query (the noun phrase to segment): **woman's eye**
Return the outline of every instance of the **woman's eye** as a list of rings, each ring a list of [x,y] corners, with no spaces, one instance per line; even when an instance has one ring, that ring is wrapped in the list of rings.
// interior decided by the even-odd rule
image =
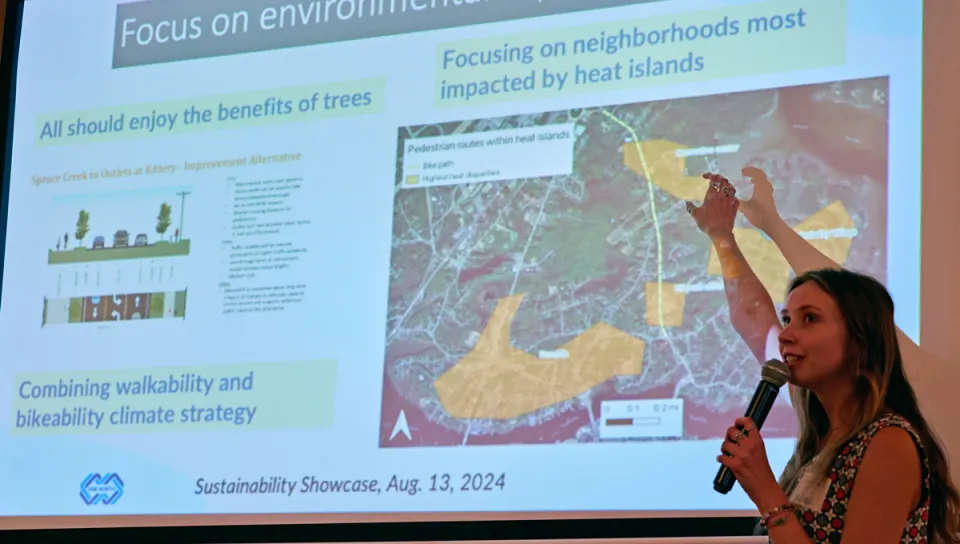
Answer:
[[[811,323],[815,321],[816,317],[810,314],[808,314],[804,316],[804,322],[807,323]]]
[[[789,317],[782,317],[782,324],[785,326],[789,325],[790,321]]]

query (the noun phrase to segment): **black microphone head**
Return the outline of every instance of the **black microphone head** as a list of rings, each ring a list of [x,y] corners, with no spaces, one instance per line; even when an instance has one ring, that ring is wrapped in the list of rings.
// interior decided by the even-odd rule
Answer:
[[[788,382],[790,377],[790,372],[788,367],[784,362],[774,359],[770,359],[762,367],[761,375],[763,380],[773,385],[778,389]]]

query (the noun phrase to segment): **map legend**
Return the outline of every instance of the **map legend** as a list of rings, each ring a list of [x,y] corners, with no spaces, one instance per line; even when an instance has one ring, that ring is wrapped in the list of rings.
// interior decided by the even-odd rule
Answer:
[[[480,133],[462,133],[406,141],[403,150],[403,168],[401,188],[419,188],[423,186],[436,186],[568,175],[572,172],[574,159],[575,125],[565,123],[541,126],[496,130]]]
[[[601,440],[683,438],[683,399],[673,399],[653,400],[649,399],[637,400],[620,400],[604,401],[601,405],[601,413],[600,436]]]

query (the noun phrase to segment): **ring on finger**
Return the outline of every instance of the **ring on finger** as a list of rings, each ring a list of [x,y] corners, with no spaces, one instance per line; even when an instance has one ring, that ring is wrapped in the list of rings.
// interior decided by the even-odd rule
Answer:
[[[737,443],[745,438],[745,434],[741,431],[737,431],[731,438],[734,443]]]
[[[719,185],[719,183],[715,181],[714,181],[709,185],[715,190],[720,190]]]

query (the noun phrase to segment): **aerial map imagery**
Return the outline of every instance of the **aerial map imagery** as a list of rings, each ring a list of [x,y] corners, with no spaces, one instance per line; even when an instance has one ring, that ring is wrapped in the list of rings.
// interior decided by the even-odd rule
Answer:
[[[770,178],[779,212],[806,240],[846,267],[886,280],[889,80],[883,77],[800,86],[402,127],[399,131],[379,446],[408,447],[715,439],[721,436],[747,405],[759,379],[760,365],[731,326],[717,255],[685,210],[684,201],[701,202],[708,185],[702,173],[715,171],[730,178],[744,199],[752,186],[740,173],[744,166],[760,167]],[[740,216],[734,228],[743,252],[779,307],[793,272],[773,243]],[[765,437],[795,437],[795,416],[784,393],[763,427]]]

